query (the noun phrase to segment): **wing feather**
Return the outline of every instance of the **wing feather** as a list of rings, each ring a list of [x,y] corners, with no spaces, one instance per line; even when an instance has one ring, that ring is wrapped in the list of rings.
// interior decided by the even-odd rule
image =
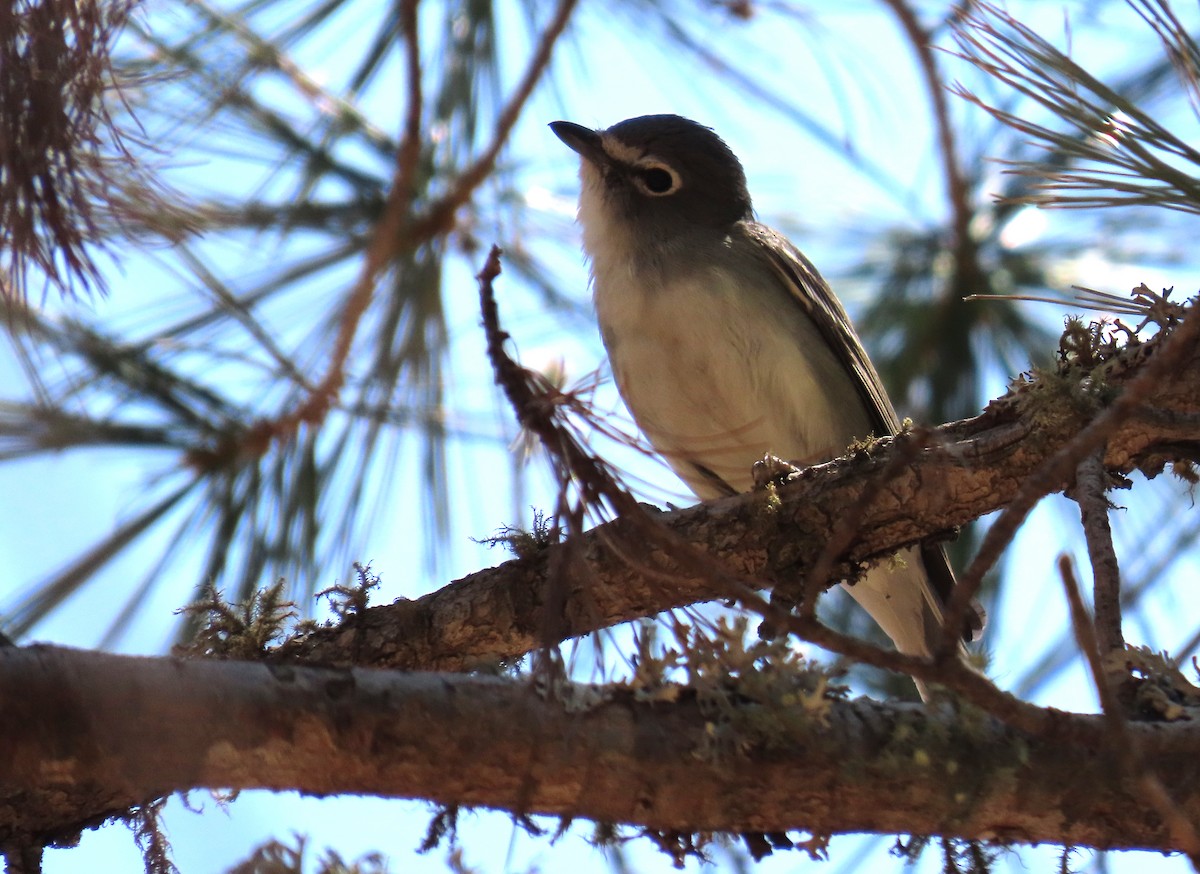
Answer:
[[[825,341],[848,372],[853,374],[855,386],[878,436],[895,435],[900,430],[900,420],[888,397],[881,378],[871,362],[842,305],[815,267],[789,240],[766,226],[751,222],[746,225],[751,239],[761,247],[797,303],[803,307]],[[955,579],[944,549],[939,545],[923,544],[919,551],[936,603],[931,604],[940,618],[941,609],[947,601],[955,584]],[[965,640],[975,639],[983,626],[981,611],[976,608],[976,615],[964,635]]]

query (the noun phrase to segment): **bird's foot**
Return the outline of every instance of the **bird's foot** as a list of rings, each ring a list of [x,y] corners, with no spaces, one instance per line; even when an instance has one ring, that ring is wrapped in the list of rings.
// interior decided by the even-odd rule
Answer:
[[[754,463],[752,473],[755,490],[761,490],[770,484],[781,485],[787,483],[802,470],[796,465],[768,453],[760,460]]]

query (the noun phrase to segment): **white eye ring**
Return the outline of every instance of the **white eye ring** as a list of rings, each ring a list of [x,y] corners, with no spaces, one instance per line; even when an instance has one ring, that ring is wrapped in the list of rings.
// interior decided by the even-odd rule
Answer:
[[[642,193],[654,197],[668,196],[678,191],[681,186],[681,180],[679,174],[672,168],[666,164],[655,161],[648,161],[635,166],[633,176],[634,184]]]

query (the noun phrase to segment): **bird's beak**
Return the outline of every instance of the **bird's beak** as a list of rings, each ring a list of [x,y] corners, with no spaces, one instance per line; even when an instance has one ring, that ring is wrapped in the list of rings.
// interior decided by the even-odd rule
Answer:
[[[578,124],[566,121],[554,121],[548,125],[555,135],[584,159],[595,165],[600,166],[608,162],[608,157],[601,144],[601,137],[598,132]]]

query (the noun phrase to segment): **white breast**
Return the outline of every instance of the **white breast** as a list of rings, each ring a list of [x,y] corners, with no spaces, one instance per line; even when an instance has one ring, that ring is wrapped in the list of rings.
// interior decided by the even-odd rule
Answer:
[[[760,281],[774,283],[759,295],[742,288],[745,279],[716,268],[694,271],[666,281],[633,275],[626,261],[593,262],[595,305],[617,384],[627,406],[649,440],[700,498],[714,497],[722,491],[695,470],[701,464],[738,491],[750,488],[752,464],[768,452],[789,460],[809,462],[839,454],[853,438],[866,436],[871,425],[855,387],[827,347],[800,305],[791,300],[770,271],[764,270]]]

